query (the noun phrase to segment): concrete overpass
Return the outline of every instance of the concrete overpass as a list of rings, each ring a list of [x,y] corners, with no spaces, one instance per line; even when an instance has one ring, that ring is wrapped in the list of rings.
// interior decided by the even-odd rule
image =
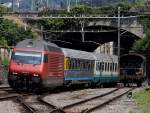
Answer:
[[[61,35],[58,39],[60,40],[54,40],[52,39],[51,41],[62,47],[63,47],[88,51],[92,52],[93,51],[102,44],[109,42],[114,42],[115,49],[117,47],[118,33],[117,22],[118,22],[116,18],[111,18],[107,19],[93,19],[95,20],[88,22],[90,23],[85,23],[84,31],[84,37],[85,42],[81,41],[83,40],[83,38],[81,34],[83,33],[82,31],[72,31],[64,33],[61,33]],[[135,41],[144,37],[143,28],[138,19],[139,18],[133,17],[135,18],[127,18],[121,19],[121,44],[122,52],[128,52],[128,51],[132,46]]]
[[[117,35],[117,17],[101,17],[101,15],[76,15],[68,15],[51,14],[47,16],[38,15],[38,13],[27,13],[23,14],[18,13],[14,14],[15,13],[11,14],[3,14],[6,15],[13,15],[21,19],[31,19],[35,20],[42,19],[70,19],[87,20],[91,22],[85,23],[84,32],[83,30],[79,31],[69,31],[69,30],[65,32],[60,31],[56,32],[57,36],[57,38],[53,39],[53,36],[49,37],[45,37],[49,40],[53,42],[62,47],[66,47],[69,48],[82,50],[89,51],[93,51],[101,44],[102,44],[113,41],[115,46],[117,45],[118,36]],[[136,16],[130,16],[126,17],[120,17],[122,18],[121,21],[121,48],[123,48],[123,50],[128,51],[132,46],[135,41],[135,40],[140,39],[144,37],[143,31],[143,27]],[[84,34],[84,39],[85,41],[83,43],[83,36],[80,34]],[[0,18],[4,18],[2,15]],[[94,43],[91,42],[93,41]]]

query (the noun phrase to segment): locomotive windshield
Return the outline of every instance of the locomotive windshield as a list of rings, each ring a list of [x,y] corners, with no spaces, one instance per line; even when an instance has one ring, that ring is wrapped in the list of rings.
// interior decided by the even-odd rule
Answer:
[[[31,64],[40,64],[42,59],[42,54],[38,52],[29,52],[21,51],[17,51],[13,53],[12,56],[12,60],[13,60],[18,63]]]

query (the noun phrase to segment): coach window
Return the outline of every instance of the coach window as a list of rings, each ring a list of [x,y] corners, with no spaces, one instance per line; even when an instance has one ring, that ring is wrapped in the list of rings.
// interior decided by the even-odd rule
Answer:
[[[107,64],[107,70],[109,73],[109,61]]]
[[[112,71],[112,63],[110,63],[110,71]]]
[[[73,69],[75,69],[75,64],[76,66],[75,62],[75,59],[73,59]]]
[[[91,63],[91,70],[93,70],[94,64],[92,60]]]
[[[68,69],[70,69],[70,61],[68,57]]]
[[[98,72],[99,68],[99,62],[97,62],[96,69]]]
[[[101,70],[104,71],[104,62],[101,62]]]
[[[71,61],[71,69],[74,69],[74,63],[72,58]]]
[[[114,73],[116,70],[116,63],[114,63]]]
[[[87,70],[87,66],[88,62],[86,60],[84,64],[84,69]]]
[[[69,57],[68,59],[68,64],[70,70],[71,68],[71,62]]]
[[[84,61],[83,65],[83,69],[86,70],[86,61]]]
[[[113,67],[114,66],[113,68],[115,73],[115,63],[113,63]]]
[[[101,68],[101,62],[98,62],[98,69],[100,72]]]
[[[81,64],[81,60],[80,61],[79,59],[78,64],[80,71],[82,69]]]
[[[112,63],[112,71],[114,71],[114,63]]]
[[[89,60],[88,66],[88,70],[92,69],[91,68],[91,62]]]
[[[72,70],[73,68],[73,59],[70,59],[71,67]]]
[[[77,65],[77,69],[81,69],[79,67],[79,59],[76,59]]]
[[[98,62],[96,62],[96,72],[98,69]]]
[[[118,63],[116,63],[116,73],[118,70]]]
[[[88,61],[86,61],[85,64],[85,70],[88,70]]]
[[[102,64],[103,63],[99,62],[99,69],[101,72],[102,68]]]
[[[75,69],[77,69],[77,59],[74,59],[75,65]]]
[[[113,71],[113,63],[111,63],[111,71]]]
[[[112,72],[114,70],[113,65],[115,63],[112,63]]]
[[[76,69],[76,62],[74,58],[73,61],[73,69]]]
[[[90,70],[90,62],[88,62],[88,70]]]
[[[118,70],[118,64],[116,62],[116,73]]]
[[[74,59],[75,67],[73,68],[77,69],[77,59]]]
[[[72,59],[72,68],[73,70],[75,66],[74,59]]]
[[[81,60],[80,63],[80,69],[83,70],[83,64]]]
[[[110,63],[108,61],[108,71],[110,71]]]
[[[117,70],[117,63],[115,63],[115,73]]]
[[[105,62],[105,71],[107,71],[107,62]]]
[[[77,59],[77,69],[80,69],[80,66],[79,59]]]

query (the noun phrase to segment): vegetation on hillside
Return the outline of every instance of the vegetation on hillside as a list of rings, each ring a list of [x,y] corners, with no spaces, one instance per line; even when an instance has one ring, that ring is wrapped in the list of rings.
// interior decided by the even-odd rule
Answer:
[[[146,16],[148,17],[143,18],[145,17],[141,17],[141,19],[140,19],[142,24],[144,27],[145,37],[142,39],[135,42],[132,49],[136,52],[138,52],[148,56],[149,58],[150,54],[150,17]],[[150,1],[146,0],[139,0],[135,5],[139,12],[140,11],[149,12],[150,10]]]
[[[148,17],[144,18],[142,18],[141,21],[144,27],[144,29],[145,37],[142,39],[137,41],[133,44],[133,48],[132,49],[136,52],[142,53],[142,54],[146,55],[150,55],[150,18]]]
[[[134,94],[134,98],[139,108],[139,113],[150,113],[150,106],[149,108],[150,104],[150,90],[146,91],[147,90],[141,90],[143,91],[139,91],[135,93]]]
[[[31,30],[32,29],[26,29],[25,31],[24,27],[17,23],[18,22],[19,22],[17,19],[16,23],[12,18],[12,20],[8,18],[2,18],[4,19],[0,19],[0,46],[13,46],[19,41],[26,38],[33,38],[34,36]],[[8,9],[0,6],[0,13],[4,13],[10,10]]]
[[[145,34],[145,38],[142,39],[135,42],[133,46],[133,50],[136,52],[137,52],[147,55],[145,54],[150,54],[150,29],[147,29],[146,33]]]

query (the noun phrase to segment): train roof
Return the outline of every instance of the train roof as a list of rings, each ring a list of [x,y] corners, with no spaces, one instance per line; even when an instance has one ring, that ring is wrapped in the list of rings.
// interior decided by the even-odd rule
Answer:
[[[96,57],[92,54],[94,53],[84,51],[76,50],[64,48],[62,48],[62,50],[65,56],[72,58],[76,58],[85,59],[92,60],[96,60]]]
[[[39,50],[44,51],[42,50],[53,51],[61,52],[60,46],[59,48],[56,44],[48,42],[47,42],[41,39],[26,39],[22,41],[17,44],[15,48],[26,49]]]
[[[87,60],[98,60],[110,62],[118,62],[118,57],[115,55],[110,55],[106,54],[108,55],[101,53],[94,53],[83,51],[70,49],[64,48],[62,48],[62,50],[65,56],[72,58],[89,59]]]
[[[95,57],[96,55],[97,60],[105,61],[110,62],[118,62],[118,56],[114,55],[105,54],[101,53],[94,53]]]

